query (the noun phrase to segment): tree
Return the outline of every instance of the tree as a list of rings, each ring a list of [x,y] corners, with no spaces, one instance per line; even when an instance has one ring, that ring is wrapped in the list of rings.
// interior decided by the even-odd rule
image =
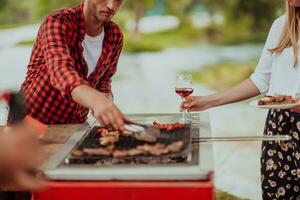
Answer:
[[[248,1],[242,0],[223,0],[224,12],[227,22],[228,23],[235,21],[247,19],[250,21],[250,27],[253,32],[260,30],[262,30],[269,26],[273,20],[277,17],[278,12],[284,8],[283,1],[258,0],[252,0]]]
[[[6,6],[8,2],[8,0],[0,0],[0,11],[4,9]]]
[[[190,18],[194,7],[202,1],[200,0],[176,0],[176,2],[173,0],[164,0],[166,7],[166,13],[169,14],[174,15],[178,17],[180,21],[180,26],[191,25],[191,18]]]
[[[32,2],[23,1],[15,0],[0,0],[1,5],[3,3],[0,8],[1,11],[0,16],[1,20],[0,21],[5,23],[9,22],[10,23],[14,23],[22,21],[23,22],[29,20],[32,16],[30,12],[30,9],[31,11],[33,5]]]
[[[64,8],[68,7],[73,6],[80,3],[82,1],[80,0],[33,0],[35,1],[36,9],[35,9],[36,11],[35,15],[37,18],[41,18],[57,9]]]
[[[130,0],[125,2],[125,8],[129,9],[133,11],[134,27],[132,32],[131,33],[131,37],[135,40],[139,39],[140,35],[139,24],[141,19],[145,14],[146,9],[148,9],[155,5],[155,0]]]

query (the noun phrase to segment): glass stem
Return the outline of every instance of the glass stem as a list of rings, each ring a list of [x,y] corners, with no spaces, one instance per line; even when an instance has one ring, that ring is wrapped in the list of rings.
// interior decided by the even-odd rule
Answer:
[[[182,117],[183,123],[187,123],[187,112],[188,114],[187,109],[184,109],[184,111],[182,115]],[[184,100],[186,99],[182,98],[184,102]]]
[[[185,124],[187,121],[187,115],[188,113],[186,108],[183,113],[183,120]]]

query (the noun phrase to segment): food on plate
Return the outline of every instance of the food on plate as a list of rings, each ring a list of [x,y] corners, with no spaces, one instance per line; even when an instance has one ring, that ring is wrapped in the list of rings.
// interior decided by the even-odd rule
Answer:
[[[258,101],[258,105],[277,105],[288,104],[292,104],[297,103],[297,100],[291,96],[281,95],[277,95],[279,96],[266,96],[262,98]]]
[[[185,125],[179,122],[173,123],[165,123],[167,124],[160,123],[156,121],[153,122],[154,127],[159,129],[162,130],[172,131],[175,130],[185,128]]]

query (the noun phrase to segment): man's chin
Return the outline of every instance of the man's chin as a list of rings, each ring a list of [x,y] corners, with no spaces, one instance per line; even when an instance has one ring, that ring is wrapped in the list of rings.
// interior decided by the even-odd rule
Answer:
[[[97,19],[99,22],[106,22],[110,21],[112,17],[98,16]]]

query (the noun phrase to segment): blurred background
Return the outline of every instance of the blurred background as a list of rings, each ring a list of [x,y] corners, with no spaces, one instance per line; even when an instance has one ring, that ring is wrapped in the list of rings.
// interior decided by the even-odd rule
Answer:
[[[124,49],[118,67],[118,71],[113,81],[113,90],[116,103],[124,113],[171,113],[178,112],[181,99],[175,92],[176,74],[185,72],[193,74],[194,90],[194,95],[205,95],[225,89],[247,78],[254,70],[262,50],[267,35],[272,23],[276,18],[284,13],[284,0],[171,0],[125,0],[123,7],[114,19],[121,27],[125,36]],[[78,5],[81,0],[0,0],[0,90],[17,90],[24,79],[32,48],[39,26],[43,19],[54,10]],[[259,166],[260,144],[254,143],[231,143],[214,144],[216,186],[218,190],[218,199],[260,199],[260,187]],[[217,136],[242,135],[262,135],[263,128],[266,112],[249,106],[247,101],[236,104],[210,110],[211,123],[213,134]],[[0,124],[5,124],[7,111],[3,103],[0,107]]]

